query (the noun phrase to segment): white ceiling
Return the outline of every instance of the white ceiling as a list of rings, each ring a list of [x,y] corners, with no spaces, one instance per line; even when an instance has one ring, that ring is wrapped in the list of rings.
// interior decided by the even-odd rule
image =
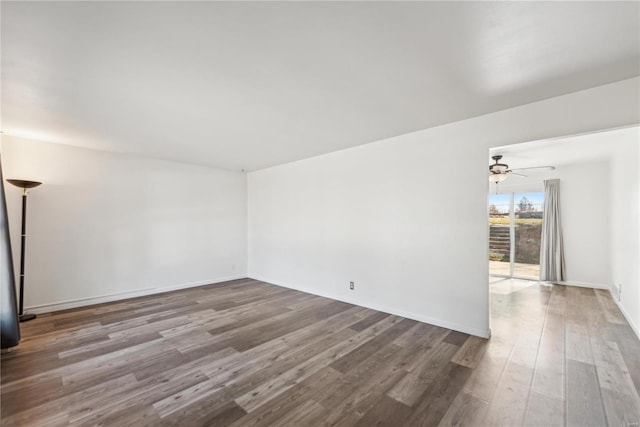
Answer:
[[[640,63],[640,2],[173,2],[2,2],[2,130],[8,134],[74,145],[130,153],[238,170],[253,170],[350,147],[639,75]]]
[[[506,163],[511,168],[521,168],[543,166],[552,166],[559,167],[578,164],[602,162],[609,161],[620,144],[632,141],[640,143],[639,136],[640,127],[634,126],[624,128],[568,137],[523,143],[490,149],[490,155],[502,154],[501,163]],[[548,172],[542,171],[528,171],[523,173],[527,175],[543,174]],[[493,163],[492,159],[489,163]]]

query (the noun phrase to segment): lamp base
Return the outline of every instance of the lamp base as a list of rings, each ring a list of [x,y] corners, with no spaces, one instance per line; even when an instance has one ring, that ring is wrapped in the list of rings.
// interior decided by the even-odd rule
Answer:
[[[30,313],[26,313],[28,314],[23,314],[19,316],[19,318],[20,322],[24,322],[32,320],[36,318],[37,316],[36,314]]]

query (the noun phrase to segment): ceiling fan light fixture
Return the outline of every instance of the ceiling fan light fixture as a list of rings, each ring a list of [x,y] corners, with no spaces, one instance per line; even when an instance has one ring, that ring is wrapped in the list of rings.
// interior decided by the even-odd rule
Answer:
[[[495,155],[491,157],[495,162],[496,163],[490,165],[489,167],[489,171],[494,174],[501,174],[506,173],[508,169],[508,165],[507,164],[499,163],[503,156],[501,155]]]
[[[490,182],[492,182],[496,183],[504,181],[507,177],[508,175],[505,173],[491,173],[488,178]]]
[[[505,173],[508,169],[508,165],[499,163],[497,163],[490,166],[490,170],[495,174],[501,173]]]

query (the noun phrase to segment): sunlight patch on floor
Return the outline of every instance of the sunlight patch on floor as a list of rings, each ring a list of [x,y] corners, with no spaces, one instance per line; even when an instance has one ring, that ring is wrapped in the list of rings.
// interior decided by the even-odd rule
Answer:
[[[490,292],[492,293],[506,295],[516,292],[534,285],[539,282],[532,280],[514,279],[494,278],[490,278]],[[497,281],[492,281],[492,279],[501,279]]]

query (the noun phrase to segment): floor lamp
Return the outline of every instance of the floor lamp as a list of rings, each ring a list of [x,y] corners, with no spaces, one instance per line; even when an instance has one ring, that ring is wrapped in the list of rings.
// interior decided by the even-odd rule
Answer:
[[[26,230],[26,219],[27,197],[27,190],[41,185],[41,182],[13,179],[8,179],[7,181],[23,190],[22,197],[22,217],[21,240],[20,276],[19,301],[19,318],[20,322],[32,320],[36,318],[36,314],[24,314],[23,307],[24,309],[24,286],[25,252]]]

